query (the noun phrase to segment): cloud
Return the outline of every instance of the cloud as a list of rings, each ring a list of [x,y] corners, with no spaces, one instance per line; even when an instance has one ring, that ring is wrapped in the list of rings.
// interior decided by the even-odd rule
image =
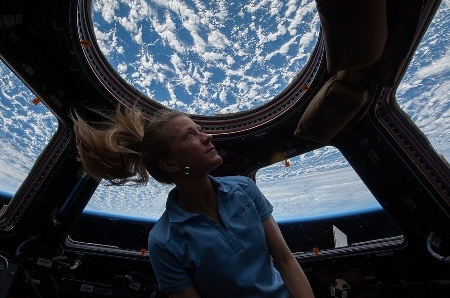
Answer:
[[[423,66],[413,75],[412,80],[418,82],[422,81],[423,79],[428,78],[433,76],[440,77],[444,79],[450,77],[450,49],[447,49],[446,53],[438,59],[433,61],[430,65]]]
[[[100,11],[105,22],[110,23],[112,23],[115,19],[116,12],[119,8],[119,0],[98,0],[92,2],[94,11]]]
[[[1,128],[0,133],[0,179],[2,186],[0,190],[10,193],[14,193],[19,187],[28,174],[32,166],[41,152],[58,128],[57,120],[53,114],[42,104],[36,105],[31,105],[31,100],[36,97],[2,62],[0,65],[0,86],[1,90],[0,101],[0,124]]]
[[[250,109],[270,100],[285,87],[306,63],[311,49],[318,34],[318,19],[314,17],[315,13],[314,8],[310,3],[306,3],[306,8],[302,8],[294,1],[263,1],[252,4],[237,2],[232,6],[223,1],[213,2],[195,2],[188,5],[183,1],[156,0],[146,5],[141,2],[129,1],[101,3],[117,14],[114,18],[109,14],[103,14],[100,5],[95,5],[94,21],[101,49],[121,75],[147,95],[173,107],[177,106],[195,114],[214,114],[238,107],[243,110]],[[300,24],[308,24],[307,30],[313,32],[306,34],[292,34],[292,28]],[[230,109],[225,108],[224,104],[233,105]],[[230,18],[234,13],[239,18]],[[128,73],[123,72],[125,64]]]
[[[148,4],[144,1],[128,0],[94,0],[93,5],[95,35],[104,55],[124,78],[150,97],[159,99],[162,104],[194,114],[234,113],[254,107],[271,99],[283,89],[304,66],[317,39],[319,25],[314,1],[257,1],[247,5],[239,1],[232,6],[223,1],[201,3],[196,1],[190,7],[183,1],[158,0]],[[291,167],[286,168],[282,162],[258,171],[257,180],[266,195],[274,204],[276,217],[291,216],[305,216],[305,211],[321,213],[370,205],[375,203],[344,159],[337,157],[335,149],[326,147],[291,159]],[[426,134],[439,153],[449,158],[450,128],[449,95],[450,91],[449,72],[449,0],[444,0],[407,73],[397,92],[400,105]],[[3,130],[0,159],[0,181],[7,181],[12,193],[19,187],[38,155],[56,130],[58,122],[44,106],[30,106],[29,102],[34,96],[2,65],[0,69],[1,95],[0,124]],[[137,191],[133,188],[99,188],[87,208],[122,214],[158,218],[163,212],[169,188],[153,182]],[[342,198],[348,198],[348,204],[342,204]],[[25,132],[22,137],[17,131]],[[277,185],[270,184],[277,179]],[[344,189],[336,188],[344,184]]]

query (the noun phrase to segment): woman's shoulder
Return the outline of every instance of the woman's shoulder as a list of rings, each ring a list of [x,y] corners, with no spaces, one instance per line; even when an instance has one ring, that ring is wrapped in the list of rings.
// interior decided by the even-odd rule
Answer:
[[[215,181],[221,186],[217,187],[223,192],[228,193],[232,193],[240,189],[244,191],[249,193],[253,193],[256,189],[256,185],[254,181],[250,178],[246,176],[222,176],[220,177],[213,177],[213,179],[217,179]]]
[[[167,211],[166,210],[163,214],[154,225],[150,231],[149,236],[155,240],[160,243],[164,243],[169,239],[163,239],[169,234],[168,231],[170,231],[170,225],[167,213]]]
[[[253,184],[254,182],[252,179],[246,176],[243,176],[238,175],[234,176],[226,176],[214,177],[214,179],[218,180],[220,183],[228,185],[234,185],[237,183],[241,183],[244,185]]]

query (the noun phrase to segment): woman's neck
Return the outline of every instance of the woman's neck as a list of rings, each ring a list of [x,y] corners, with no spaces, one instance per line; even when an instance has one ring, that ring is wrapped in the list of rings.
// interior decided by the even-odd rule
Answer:
[[[193,213],[204,214],[217,222],[221,223],[220,216],[218,210],[218,204],[217,191],[212,184],[207,176],[206,179],[191,181],[177,186],[178,192],[178,196],[176,202],[181,208],[188,212]]]

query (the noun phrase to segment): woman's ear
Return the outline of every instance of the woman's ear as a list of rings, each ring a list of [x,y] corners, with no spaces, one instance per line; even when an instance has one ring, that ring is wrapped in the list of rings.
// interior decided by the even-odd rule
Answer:
[[[181,170],[180,165],[179,167],[176,163],[169,159],[162,159],[159,161],[159,165],[164,171],[171,172],[177,172]]]

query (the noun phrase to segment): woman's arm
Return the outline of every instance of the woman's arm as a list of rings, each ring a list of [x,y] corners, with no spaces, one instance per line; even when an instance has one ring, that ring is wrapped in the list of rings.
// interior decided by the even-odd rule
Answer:
[[[312,289],[306,276],[297,261],[292,254],[283,237],[279,228],[272,215],[267,219],[263,223],[267,245],[276,265],[287,288],[291,298],[310,298],[314,297]]]
[[[168,294],[169,297],[172,298],[200,298],[200,297],[194,285],[192,283],[189,287],[183,290],[177,292],[169,293]]]

